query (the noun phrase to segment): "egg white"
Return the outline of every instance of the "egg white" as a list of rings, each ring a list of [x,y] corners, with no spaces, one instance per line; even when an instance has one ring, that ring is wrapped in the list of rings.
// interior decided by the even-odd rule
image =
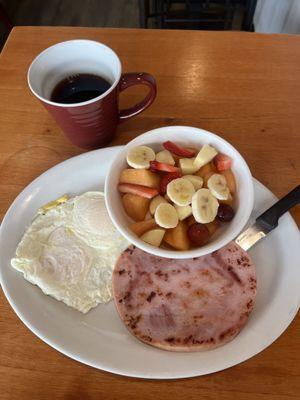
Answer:
[[[87,192],[68,201],[36,217],[26,231],[16,250],[16,257],[11,260],[11,266],[23,273],[24,278],[36,285],[46,294],[84,313],[101,303],[108,302],[112,297],[111,279],[114,266],[119,256],[128,247],[129,242],[119,234],[111,222],[106,209],[103,192]]]

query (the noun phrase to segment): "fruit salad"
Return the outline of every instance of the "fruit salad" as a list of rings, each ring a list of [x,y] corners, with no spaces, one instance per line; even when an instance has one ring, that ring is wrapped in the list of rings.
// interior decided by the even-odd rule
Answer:
[[[131,231],[147,243],[159,247],[166,247],[178,250],[187,250],[205,245],[222,225],[230,222],[235,215],[234,204],[236,189],[236,183],[234,175],[231,169],[232,159],[228,156],[219,152],[209,144],[205,144],[199,149],[184,147],[170,141],[162,143],[163,149],[157,152],[147,146],[139,146],[132,148],[128,151],[126,159],[128,167],[121,172],[119,179],[118,189],[122,197],[122,202],[125,212],[134,222],[130,224]]]

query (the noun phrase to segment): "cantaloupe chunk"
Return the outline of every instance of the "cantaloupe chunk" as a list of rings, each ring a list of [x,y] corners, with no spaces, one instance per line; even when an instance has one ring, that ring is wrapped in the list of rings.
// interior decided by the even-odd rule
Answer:
[[[221,172],[220,173],[225,176],[227,183],[228,186],[231,194],[235,194],[236,190],[236,181],[233,173],[231,169],[229,169]]]
[[[186,222],[187,222],[188,227],[193,224],[196,223],[197,223],[197,222],[192,214],[191,216],[187,218]]]
[[[204,225],[208,228],[210,235],[211,236],[217,231],[220,225],[219,221],[215,219],[215,220],[209,223],[208,223]]]
[[[175,249],[180,250],[188,250],[190,247],[189,238],[188,240],[187,231],[188,227],[185,221],[179,221],[178,225],[175,228],[169,229],[166,232],[163,239],[165,243],[166,243]]]
[[[149,187],[154,188],[158,188],[159,186],[160,180],[160,176],[157,174],[145,169],[131,169],[130,168],[122,170],[121,175],[120,173],[119,183],[128,183],[140,185]]]
[[[154,218],[143,221],[134,223],[130,225],[129,226],[130,230],[138,236],[140,236],[144,234],[144,233],[157,227],[158,227],[154,219]]]
[[[195,175],[198,176],[202,177],[204,180],[204,177],[210,173],[217,173],[217,170],[213,162],[211,162],[198,169],[200,170],[196,172]]]
[[[122,201],[124,209],[128,216],[132,218],[135,221],[143,221],[149,209],[150,200],[137,195],[131,194],[126,194],[122,197]]]
[[[224,200],[218,200],[220,204],[224,204],[228,205],[232,207],[234,206],[234,199],[232,195],[231,194],[230,192],[229,195],[228,199]]]

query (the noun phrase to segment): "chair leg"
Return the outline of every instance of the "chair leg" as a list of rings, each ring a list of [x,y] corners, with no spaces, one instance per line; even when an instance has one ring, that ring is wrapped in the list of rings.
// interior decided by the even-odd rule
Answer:
[[[156,0],[157,18],[157,20],[158,28],[161,29],[164,27],[164,0]]]
[[[149,0],[139,0],[139,9],[140,23],[140,27],[143,28],[148,28],[148,24],[149,8]]]
[[[7,30],[10,32],[10,31],[13,27],[13,24],[6,11],[3,5],[0,2],[0,21],[3,22]]]
[[[254,29],[253,20],[257,3],[257,0],[249,0],[247,1],[246,12],[243,21],[242,25],[242,29],[246,31],[254,31]]]

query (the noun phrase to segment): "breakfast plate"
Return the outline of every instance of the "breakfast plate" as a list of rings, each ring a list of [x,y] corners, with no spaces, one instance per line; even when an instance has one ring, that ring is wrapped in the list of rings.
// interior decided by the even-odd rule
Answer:
[[[103,190],[105,179],[109,166],[122,147],[111,147],[90,152],[78,156],[61,163],[47,171],[26,187],[13,203],[3,220],[0,233],[0,247],[1,263],[0,274],[2,289],[15,312],[28,328],[43,341],[62,353],[82,363],[114,373],[133,377],[161,379],[183,378],[208,374],[228,368],[246,360],[260,352],[277,339],[289,325],[298,311],[300,300],[299,246],[300,246],[299,232],[295,223],[288,213],[281,218],[277,228],[249,252],[257,268],[258,289],[254,309],[245,328],[234,340],[224,346],[210,351],[190,353],[172,353],[145,345],[130,335],[118,316],[113,301],[104,305],[99,305],[85,315],[43,294],[41,290],[23,279],[22,275],[10,266],[10,261],[26,227],[30,224],[39,207],[65,194],[75,195],[92,190]],[[255,202],[251,220],[255,218],[276,201],[275,196],[264,186],[254,179]]]

